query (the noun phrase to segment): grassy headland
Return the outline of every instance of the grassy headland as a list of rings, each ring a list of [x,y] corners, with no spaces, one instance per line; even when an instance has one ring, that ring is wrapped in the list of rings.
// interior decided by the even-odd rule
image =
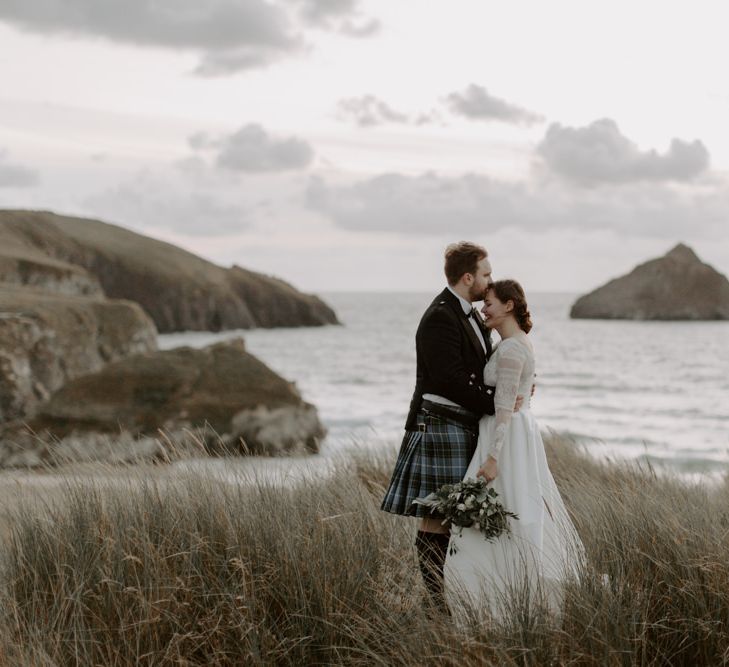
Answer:
[[[331,478],[284,487],[262,480],[242,485],[209,472],[127,476],[112,485],[103,478],[69,477],[50,503],[24,503],[8,509],[9,528],[2,550],[0,663],[16,665],[294,665],[317,664],[378,665],[717,665],[729,663],[729,482],[705,488],[630,465],[594,462],[559,437],[547,442],[552,469],[589,555],[583,576],[567,585],[564,612],[558,617],[538,605],[515,601],[513,613],[498,622],[472,622],[468,628],[427,614],[413,548],[414,522],[379,511],[379,501],[392,467],[392,457],[369,455],[339,461]]]

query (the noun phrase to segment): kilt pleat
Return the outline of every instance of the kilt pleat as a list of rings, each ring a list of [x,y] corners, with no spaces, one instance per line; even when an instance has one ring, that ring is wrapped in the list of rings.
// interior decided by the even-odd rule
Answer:
[[[425,496],[438,490],[442,485],[456,483],[462,480],[475,450],[477,442],[477,434],[455,422],[441,417],[430,415],[425,416],[421,413],[418,417],[418,422],[425,425],[424,430],[407,431],[402,443],[391,480],[381,505],[382,510],[401,515],[423,517],[439,517],[428,508],[413,504],[414,499]]]

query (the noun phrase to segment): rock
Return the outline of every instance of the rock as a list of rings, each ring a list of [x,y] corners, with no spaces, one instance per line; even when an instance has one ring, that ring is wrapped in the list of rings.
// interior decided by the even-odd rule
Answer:
[[[234,265],[226,274],[231,289],[244,301],[255,316],[256,326],[266,328],[281,326],[309,326],[316,326],[337,323],[336,313],[316,296],[301,293],[288,283],[280,279],[253,272]]]
[[[7,467],[63,461],[164,459],[178,451],[204,450],[214,454],[239,453],[268,454],[315,452],[325,433],[314,407],[304,402],[295,387],[247,352],[240,338],[199,350],[187,347],[139,355],[109,364],[99,371],[71,381],[53,395],[27,424],[13,422],[0,429],[0,465]]]
[[[8,248],[3,248],[0,252],[0,284],[19,286],[27,286],[65,295],[75,295],[104,297],[104,293],[99,282],[82,267],[43,257],[23,256],[23,252],[11,253]]]
[[[570,316],[574,318],[603,319],[662,320],[729,320],[729,280],[710,266],[703,263],[691,249],[683,244],[679,244],[664,256],[641,264],[628,274],[613,280],[592,292],[579,298],[572,307]]]
[[[140,304],[153,319],[159,331],[246,329],[255,327],[308,326],[338,323],[335,313],[317,297],[301,293],[285,282],[236,267],[225,269],[177,247],[104,222],[58,215],[48,212],[0,210],[0,247],[5,255],[78,267],[99,282],[108,297],[131,300]],[[18,277],[11,282],[23,282]]]
[[[266,453],[276,453],[300,450],[317,451],[319,441],[325,434],[314,407],[306,403],[299,405],[291,405],[272,408],[260,404],[254,408],[241,410],[234,415],[231,421],[232,436],[235,441],[245,445],[246,449]],[[314,434],[305,440],[301,438],[301,433]]]
[[[96,371],[109,362],[156,349],[157,332],[152,321],[137,304],[127,301],[112,300],[96,297],[72,296],[29,288],[0,286],[0,422],[32,416],[38,405],[71,379]]]

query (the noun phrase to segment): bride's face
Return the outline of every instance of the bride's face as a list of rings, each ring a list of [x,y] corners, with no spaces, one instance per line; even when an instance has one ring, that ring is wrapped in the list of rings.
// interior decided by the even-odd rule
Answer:
[[[488,290],[485,297],[484,304],[481,310],[484,316],[485,324],[490,328],[496,328],[508,318],[512,316],[513,304],[510,300],[504,303],[499,300],[493,290]]]

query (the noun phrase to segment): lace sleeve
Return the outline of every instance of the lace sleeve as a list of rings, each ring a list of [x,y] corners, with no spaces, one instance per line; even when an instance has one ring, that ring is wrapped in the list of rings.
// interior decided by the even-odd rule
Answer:
[[[489,443],[486,454],[497,460],[507,435],[512,416],[520,382],[522,370],[525,362],[524,351],[520,345],[514,343],[505,347],[502,342],[502,348],[496,360],[496,376],[495,409],[496,428],[493,441]]]

